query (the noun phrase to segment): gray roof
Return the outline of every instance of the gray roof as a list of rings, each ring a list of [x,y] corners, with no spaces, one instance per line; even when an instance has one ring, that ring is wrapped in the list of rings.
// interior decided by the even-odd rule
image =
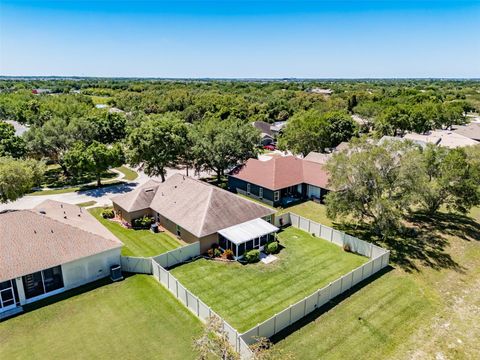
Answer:
[[[144,184],[136,189],[128,193],[117,196],[112,198],[112,201],[122,208],[128,212],[132,212],[142,210],[149,208],[158,188],[161,183],[153,180],[149,180]]]
[[[311,151],[304,159],[305,160],[313,162],[320,164],[326,164],[328,161],[332,156],[332,154],[327,154]]]
[[[470,123],[466,125],[456,126],[454,128],[454,132],[456,133],[477,141],[480,141],[480,123]]]
[[[220,230],[240,223],[274,214],[274,210],[241,197],[227,191],[198,180],[179,174],[175,174],[163,183],[158,184],[155,195],[147,208],[152,209],[199,238],[215,233]],[[114,203],[120,204],[122,197],[128,196],[132,203],[131,194],[125,194],[112,199]],[[137,196],[141,196],[142,192],[137,192]]]

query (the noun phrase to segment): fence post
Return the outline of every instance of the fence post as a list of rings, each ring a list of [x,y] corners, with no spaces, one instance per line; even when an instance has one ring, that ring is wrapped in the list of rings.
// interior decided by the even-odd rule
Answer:
[[[333,232],[334,232],[333,228],[330,228],[331,230],[330,242],[333,242]]]
[[[277,313],[275,313],[274,318],[274,334],[276,334],[276,325]]]
[[[311,233],[311,222],[308,218],[308,232]]]
[[[178,299],[178,280],[175,279],[176,289],[176,296]]]
[[[195,296],[195,297],[197,301],[197,308],[196,306],[197,312],[197,316],[200,317],[199,314],[199,298]]]
[[[371,259],[372,258],[373,250],[373,244],[370,244],[370,253],[369,258]]]
[[[292,305],[290,305],[289,308],[289,325],[293,324],[292,323]]]

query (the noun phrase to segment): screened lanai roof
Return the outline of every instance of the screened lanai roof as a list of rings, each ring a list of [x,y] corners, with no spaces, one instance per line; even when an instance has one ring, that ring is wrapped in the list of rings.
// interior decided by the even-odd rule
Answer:
[[[277,227],[260,218],[252,220],[236,225],[218,231],[218,233],[237,245],[244,243],[250,240],[255,239],[279,230]]]

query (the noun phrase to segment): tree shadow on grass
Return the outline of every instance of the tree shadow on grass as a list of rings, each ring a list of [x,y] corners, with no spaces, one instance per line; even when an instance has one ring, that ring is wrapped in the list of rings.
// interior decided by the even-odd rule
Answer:
[[[408,272],[419,271],[419,265],[426,266],[437,270],[446,269],[451,269],[456,271],[463,272],[464,270],[458,263],[453,260],[446,250],[449,244],[449,239],[445,237],[437,222],[431,222],[427,223],[422,220],[418,223],[414,222],[412,218],[411,223],[415,226],[405,226],[398,230],[387,238],[383,238],[371,232],[371,227],[367,224],[336,224],[337,228],[349,234],[370,242],[377,244],[390,250],[390,261]]]

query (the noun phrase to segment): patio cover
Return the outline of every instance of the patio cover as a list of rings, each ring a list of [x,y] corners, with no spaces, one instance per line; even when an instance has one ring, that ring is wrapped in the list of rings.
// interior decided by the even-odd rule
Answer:
[[[218,231],[218,233],[237,245],[241,244],[253,239],[278,231],[279,229],[275,226],[260,218],[252,220],[236,225]]]

